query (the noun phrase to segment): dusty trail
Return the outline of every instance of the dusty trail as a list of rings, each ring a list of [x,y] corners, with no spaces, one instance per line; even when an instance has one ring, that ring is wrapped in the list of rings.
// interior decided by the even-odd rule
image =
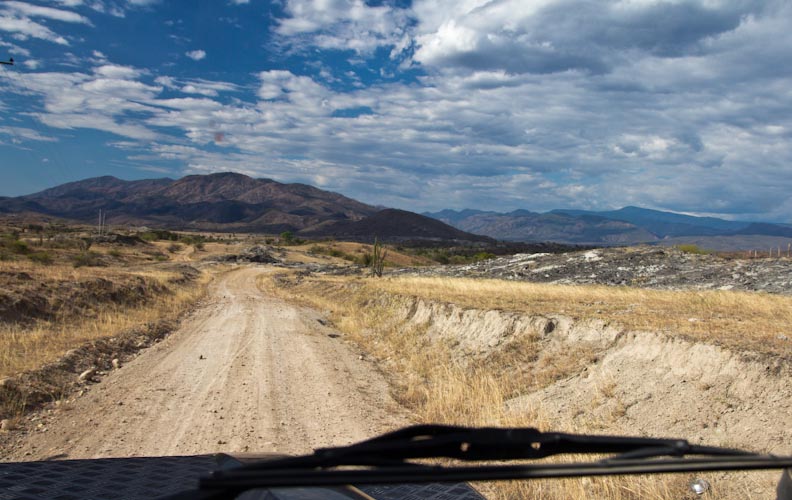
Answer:
[[[241,268],[225,275],[211,286],[208,300],[174,334],[114,372],[74,401],[61,406],[41,427],[12,449],[0,453],[3,460],[34,460],[52,457],[76,458],[199,454],[220,451],[255,451],[297,453],[310,451],[313,447],[350,443],[405,423],[397,404],[390,398],[387,383],[369,362],[359,359],[359,353],[320,323],[318,314],[264,295],[256,286],[256,279],[266,268]]]

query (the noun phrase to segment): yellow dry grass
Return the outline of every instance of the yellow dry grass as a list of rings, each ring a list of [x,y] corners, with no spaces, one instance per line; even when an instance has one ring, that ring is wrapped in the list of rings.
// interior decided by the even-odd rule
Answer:
[[[329,242],[311,242],[303,245],[285,248],[295,250],[305,254],[310,254],[313,249],[318,249],[322,252],[336,251],[354,257],[360,257],[366,253],[372,253],[373,249],[373,245],[354,242],[333,241]],[[386,259],[386,265],[398,267],[411,266],[419,266],[437,264],[433,261],[421,256],[414,256],[403,253],[391,248],[386,248],[387,252]],[[332,257],[328,255],[322,255],[323,259],[318,260],[326,262],[330,260],[336,263],[347,263],[350,262],[340,257]]]
[[[86,317],[70,315],[49,320],[40,320],[30,324],[0,323],[0,377],[9,376],[23,371],[37,368],[56,359],[69,350],[87,341],[115,335],[129,328],[161,320],[175,319],[205,293],[206,284],[210,278],[208,274],[203,274],[197,281],[183,285],[174,285],[169,281],[178,275],[172,272],[151,269],[134,273],[139,276],[146,276],[159,282],[168,290],[159,294],[154,301],[134,306],[105,303],[96,305],[96,314]],[[111,279],[113,274],[102,268],[74,268],[70,266],[49,266],[45,268],[33,268],[31,263],[18,262],[14,263],[0,263],[0,271],[12,269],[17,272],[36,272],[38,277],[45,276],[48,280],[75,281],[92,277]]]
[[[418,297],[482,309],[506,309],[534,314],[561,313],[579,318],[595,317],[609,321],[617,320],[626,327],[652,330],[681,331],[684,335],[736,345],[756,345],[772,337],[765,331],[759,331],[755,339],[740,335],[761,325],[775,332],[782,325],[789,325],[790,299],[768,295],[725,292],[663,292],[622,288],[553,286],[499,281],[440,278],[369,279],[330,277],[296,279],[269,276],[261,278],[261,287],[284,298],[301,302],[329,313],[336,327],[380,361],[392,378],[396,398],[411,411],[416,422],[479,426],[519,426],[567,432],[602,432],[602,421],[581,425],[549,418],[538,408],[528,412],[509,412],[506,403],[515,393],[526,389],[525,380],[514,373],[509,363],[500,363],[497,356],[489,361],[459,363],[451,353],[451,346],[429,340],[420,327],[405,322],[399,315],[406,297]],[[646,499],[665,500],[696,497],[688,492],[689,475],[614,477],[491,483],[477,485],[489,498],[578,499],[598,498],[620,500]],[[566,371],[580,369],[574,358],[587,356],[582,353],[572,353],[564,366],[547,367],[549,374],[541,375],[529,385],[532,390],[550,384]],[[748,479],[735,490],[712,492],[714,498],[753,498],[752,485]],[[529,350],[536,347],[527,339],[518,349]],[[706,323],[706,328],[688,320],[694,317]],[[695,477],[712,478],[711,474],[700,474]],[[608,387],[602,387],[603,396],[607,396]],[[586,457],[569,457],[580,461]]]
[[[482,279],[418,277],[399,277],[377,280],[358,280],[358,284],[373,293],[380,292],[418,297],[434,301],[453,303],[463,307],[517,311],[532,315],[562,314],[578,319],[599,319],[632,330],[662,332],[737,349],[784,356],[792,355],[792,347],[787,339],[792,329],[792,297],[762,293],[712,290],[700,291],[673,291],[587,285],[583,286],[557,285]]]

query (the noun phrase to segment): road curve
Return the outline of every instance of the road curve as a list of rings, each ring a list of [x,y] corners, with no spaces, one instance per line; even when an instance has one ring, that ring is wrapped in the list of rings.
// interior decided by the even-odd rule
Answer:
[[[49,416],[43,417],[41,426],[3,454],[2,460],[39,460],[49,458],[85,458],[203,454],[213,452],[271,452],[291,454],[308,452],[315,447],[351,443],[406,423],[402,412],[392,399],[384,377],[336,332],[321,324],[317,313],[263,294],[256,285],[256,278],[269,269],[262,267],[243,267],[221,276],[210,287],[208,298],[173,334],[95,384],[85,394],[63,404]]]

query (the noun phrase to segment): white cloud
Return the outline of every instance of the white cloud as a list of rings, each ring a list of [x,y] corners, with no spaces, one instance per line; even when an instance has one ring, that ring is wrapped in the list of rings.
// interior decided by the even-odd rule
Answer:
[[[57,128],[66,129],[85,128],[105,131],[129,138],[141,140],[154,140],[159,136],[155,133],[147,128],[131,122],[119,122],[107,116],[93,114],[71,113],[73,114],[66,113],[62,114],[44,114],[39,116],[39,119],[46,125]]]
[[[12,43],[0,40],[0,47],[5,47],[9,49],[8,52],[13,55],[18,55],[26,57],[30,57],[31,53],[28,49],[19,46]]]
[[[55,33],[45,26],[27,18],[18,18],[0,14],[0,31],[4,31],[14,33],[19,39],[24,40],[29,37],[42,39],[62,45],[68,45],[68,41],[63,37]]]
[[[199,61],[205,58],[207,53],[203,50],[198,49],[200,50],[195,50],[186,52],[185,55],[195,61]]]
[[[408,11],[387,5],[369,6],[362,0],[288,0],[284,8],[288,17],[279,20],[277,32],[284,37],[296,37],[286,39],[287,43],[300,44],[305,43],[327,49],[353,50],[361,54],[370,54],[379,46],[398,46],[404,38],[408,21]],[[294,35],[306,35],[304,39]]]
[[[12,0],[7,0],[0,5],[4,11],[23,17],[41,17],[64,22],[75,23],[90,24],[89,20],[83,16],[73,12],[49,7],[45,7],[34,5],[28,3]]]
[[[55,142],[58,140],[53,137],[45,136],[36,131],[35,130],[23,127],[18,127],[0,126],[0,134],[1,134],[11,137],[11,142],[17,144],[23,142],[24,140],[44,142]]]
[[[70,23],[91,24],[86,17],[71,11],[36,5],[15,0],[6,0],[0,4],[0,31],[12,33],[15,38],[22,40],[30,38],[36,38],[62,45],[68,45],[66,38],[58,34],[40,22],[33,20],[33,18],[42,18],[55,21]],[[70,3],[61,5],[72,6]]]
[[[104,65],[94,68],[94,73],[99,76],[114,79],[120,79],[127,80],[139,78],[143,72],[140,70],[130,67],[111,64],[104,64]]]

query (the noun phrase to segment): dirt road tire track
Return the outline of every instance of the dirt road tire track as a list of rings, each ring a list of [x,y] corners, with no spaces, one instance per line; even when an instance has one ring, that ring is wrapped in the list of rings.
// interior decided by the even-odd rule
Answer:
[[[61,406],[37,429],[2,454],[1,460],[37,460],[49,458],[83,458],[201,454],[220,451],[259,451],[291,454],[308,452],[314,447],[347,444],[406,423],[402,411],[390,397],[388,385],[383,376],[350,345],[319,321],[318,313],[264,295],[256,286],[256,278],[268,269],[261,267],[244,267],[226,274],[211,285],[208,300],[175,333],[91,387],[83,396]]]

